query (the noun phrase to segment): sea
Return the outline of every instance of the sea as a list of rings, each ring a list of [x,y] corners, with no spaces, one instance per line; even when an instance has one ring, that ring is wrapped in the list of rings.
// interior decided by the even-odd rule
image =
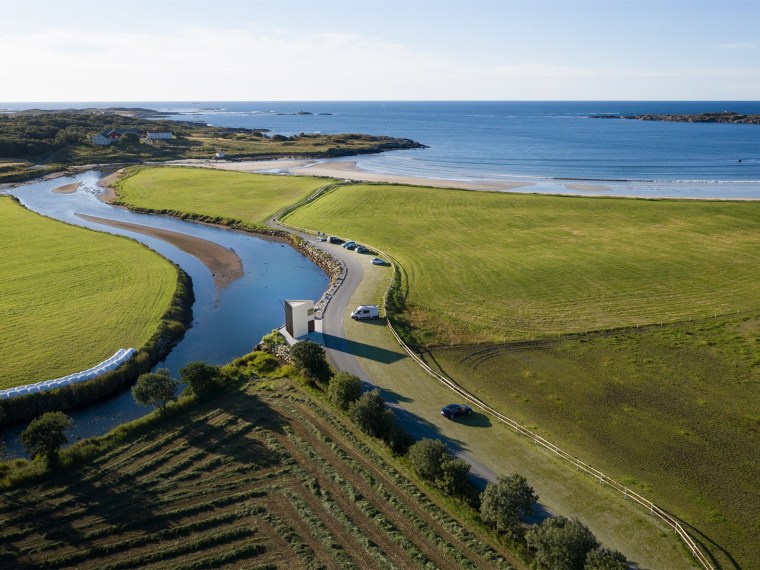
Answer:
[[[570,181],[599,181],[621,194],[728,198],[760,198],[760,125],[705,124],[592,118],[593,115],[682,114],[729,111],[760,115],[760,101],[644,101],[500,102],[496,101],[416,102],[305,102],[148,102],[0,103],[0,113],[30,108],[143,107],[165,112],[171,119],[197,121],[216,126],[267,129],[273,134],[292,135],[302,133],[360,133],[409,138],[428,146],[424,149],[398,151],[352,158],[360,169],[380,173],[471,182],[528,181],[527,191],[566,190],[583,194],[584,184],[566,184]]]

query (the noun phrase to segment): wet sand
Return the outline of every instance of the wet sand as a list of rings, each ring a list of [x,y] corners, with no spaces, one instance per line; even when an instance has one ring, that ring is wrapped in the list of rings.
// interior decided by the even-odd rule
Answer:
[[[608,192],[612,190],[609,186],[592,184],[565,184],[566,188],[576,191],[581,192],[593,192],[597,191],[602,192]]]
[[[80,185],[80,183],[76,182],[70,184],[64,185],[53,189],[53,192],[63,194],[68,194],[76,192]]]
[[[452,188],[487,191],[507,191],[517,188],[533,186],[533,182],[511,181],[494,181],[474,182],[454,180],[437,179],[380,173],[365,171],[358,167],[356,161],[347,161],[343,162],[315,163],[306,166],[287,169],[289,173],[298,175],[321,176],[358,181],[375,182],[383,182],[444,188]]]
[[[151,236],[169,243],[200,260],[211,272],[217,289],[222,289],[243,276],[244,272],[242,262],[237,254],[232,250],[210,241],[163,229],[96,217],[83,214],[75,214],[84,220]]]

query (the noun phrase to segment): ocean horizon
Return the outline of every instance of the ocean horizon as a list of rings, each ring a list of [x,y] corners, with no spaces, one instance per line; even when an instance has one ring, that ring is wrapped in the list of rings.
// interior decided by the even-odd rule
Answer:
[[[760,198],[760,125],[665,122],[591,118],[595,115],[682,114],[729,111],[760,115],[760,101],[285,101],[251,102],[215,101],[170,102],[163,101],[134,102],[46,102],[0,103],[2,113],[32,108],[53,109],[96,107],[140,107],[158,110],[173,120],[197,121],[216,126],[267,129],[276,134],[291,135],[302,133],[360,133],[409,138],[429,146],[425,149],[400,151],[354,157],[358,167],[371,172],[469,182],[517,180],[530,181],[532,191],[553,191],[557,181],[597,181],[613,186],[616,193],[631,195],[665,195],[728,198]]]

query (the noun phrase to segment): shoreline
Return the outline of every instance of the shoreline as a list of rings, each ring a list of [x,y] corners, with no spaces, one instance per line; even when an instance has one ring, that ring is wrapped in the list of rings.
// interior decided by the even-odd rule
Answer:
[[[517,177],[494,180],[471,181],[375,172],[361,168],[358,160],[344,160],[328,162],[318,160],[278,159],[275,160],[234,162],[221,160],[173,161],[164,165],[195,167],[253,173],[324,177],[336,180],[373,183],[386,183],[479,191],[526,193],[541,195],[614,197],[637,199],[673,199],[739,201],[760,201],[760,181],[688,181],[616,180],[556,178],[522,180]],[[718,195],[717,190],[733,193],[729,195]]]

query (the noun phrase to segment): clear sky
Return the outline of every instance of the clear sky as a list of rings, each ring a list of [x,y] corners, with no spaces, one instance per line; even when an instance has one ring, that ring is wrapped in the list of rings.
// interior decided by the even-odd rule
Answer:
[[[598,1],[320,0],[197,0],[96,0],[0,0],[0,102],[62,101],[387,100],[760,100],[760,0],[734,1],[602,0]]]

